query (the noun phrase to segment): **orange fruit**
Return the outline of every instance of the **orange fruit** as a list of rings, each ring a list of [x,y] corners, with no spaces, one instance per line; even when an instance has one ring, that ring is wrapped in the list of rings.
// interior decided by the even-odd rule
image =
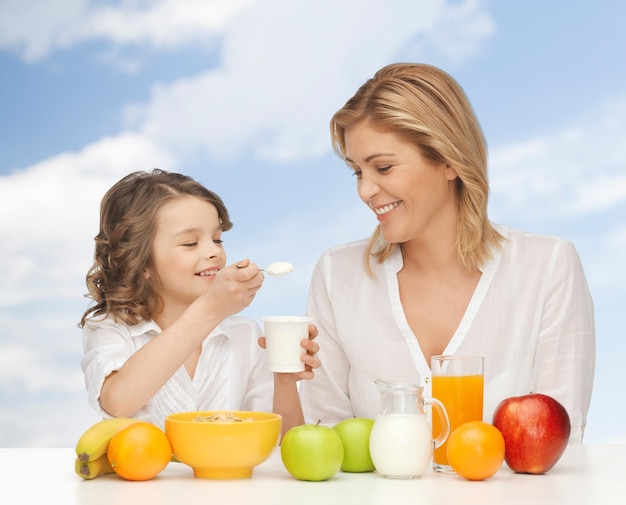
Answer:
[[[447,450],[448,462],[454,471],[461,476],[469,480],[484,480],[495,474],[500,468],[503,462],[505,453],[505,445],[504,438],[500,431],[492,425],[481,421],[471,421],[458,426],[450,435],[447,442]]]
[[[171,459],[172,453],[170,442],[163,430],[148,422],[140,421],[124,427],[111,438],[107,451],[107,458],[116,474],[127,480],[139,481],[152,479],[165,468]]]

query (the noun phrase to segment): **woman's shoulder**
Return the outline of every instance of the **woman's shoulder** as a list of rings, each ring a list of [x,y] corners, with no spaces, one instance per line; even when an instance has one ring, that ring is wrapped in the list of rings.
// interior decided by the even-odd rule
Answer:
[[[507,226],[503,225],[496,225],[495,227],[504,237],[504,251],[506,255],[513,255],[518,258],[522,257],[526,258],[530,261],[537,261],[544,257],[547,260],[552,260],[557,256],[574,258],[578,259],[578,254],[573,243],[567,239],[562,237],[541,233],[525,231]]]
[[[331,247],[326,250],[324,254],[334,254],[342,252],[346,252],[363,251],[366,247],[369,240],[370,239],[364,238],[336,245]]]
[[[362,239],[334,246],[326,250],[319,258],[313,271],[312,284],[316,285],[321,282],[328,286],[342,284],[357,285],[367,281],[372,282],[379,281],[386,278],[385,263],[392,261],[389,257],[384,263],[380,263],[373,257],[367,255],[369,239]]]
[[[320,257],[320,261],[346,261],[350,262],[356,259],[362,260],[368,243],[368,239],[362,239],[348,242],[333,246],[324,251]]]
[[[553,235],[527,231],[500,224],[498,224],[493,226],[505,237],[505,241],[512,243],[514,245],[524,247],[546,247],[551,248],[570,243],[567,239]]]

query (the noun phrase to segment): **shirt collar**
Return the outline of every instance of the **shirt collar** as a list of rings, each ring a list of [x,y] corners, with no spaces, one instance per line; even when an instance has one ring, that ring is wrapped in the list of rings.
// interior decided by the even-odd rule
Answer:
[[[162,331],[156,322],[152,320],[142,321],[135,325],[129,326],[129,332],[132,337],[136,337],[148,333],[159,333]]]
[[[389,273],[397,274],[403,267],[403,259],[400,246],[396,246],[393,250],[391,254],[384,263],[387,271]],[[480,272],[485,272],[486,270],[496,268],[499,263],[502,256],[502,249],[492,245],[490,249],[491,253],[491,258],[487,259],[483,265],[479,266]],[[504,237],[505,241],[508,240],[509,232],[509,228],[504,225],[492,223],[495,229]]]
[[[403,260],[402,253],[400,245],[396,245],[396,246],[392,251],[389,257],[384,263],[387,263],[388,270],[392,273],[397,274],[403,267]]]

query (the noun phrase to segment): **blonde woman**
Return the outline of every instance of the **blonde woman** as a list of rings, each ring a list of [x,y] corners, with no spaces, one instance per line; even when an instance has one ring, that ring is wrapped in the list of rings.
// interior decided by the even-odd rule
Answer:
[[[592,391],[595,357],[595,337],[593,304],[575,246],[565,240],[519,231],[490,221],[487,214],[488,192],[487,149],[480,125],[461,87],[443,70],[424,64],[393,64],[379,70],[330,120],[333,148],[352,170],[360,199],[370,208],[378,223],[370,239],[334,247],[321,257],[313,273],[307,312],[317,322],[323,365],[314,380],[300,385],[304,412],[309,423],[318,419],[330,424],[352,416],[375,418],[379,405],[379,393],[373,381],[378,378],[414,383],[420,379],[430,397],[430,358],[441,353],[485,356],[485,386],[484,419],[490,422],[496,405],[506,397],[534,392],[550,394],[565,406],[572,420],[571,442],[581,443]]]

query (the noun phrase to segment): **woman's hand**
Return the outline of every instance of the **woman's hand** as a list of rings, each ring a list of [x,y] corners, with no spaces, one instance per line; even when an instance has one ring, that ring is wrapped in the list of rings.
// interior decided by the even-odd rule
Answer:
[[[314,369],[321,367],[321,361],[315,356],[319,351],[319,345],[314,340],[318,335],[318,328],[313,324],[309,324],[309,335],[308,339],[304,339],[300,342],[306,353],[301,354],[301,360],[305,365],[305,370],[301,372],[285,373],[280,373],[281,376],[286,376],[290,378],[294,381],[305,380],[310,380],[314,378]],[[261,336],[258,340],[259,345],[264,349],[266,348],[265,336]]]

